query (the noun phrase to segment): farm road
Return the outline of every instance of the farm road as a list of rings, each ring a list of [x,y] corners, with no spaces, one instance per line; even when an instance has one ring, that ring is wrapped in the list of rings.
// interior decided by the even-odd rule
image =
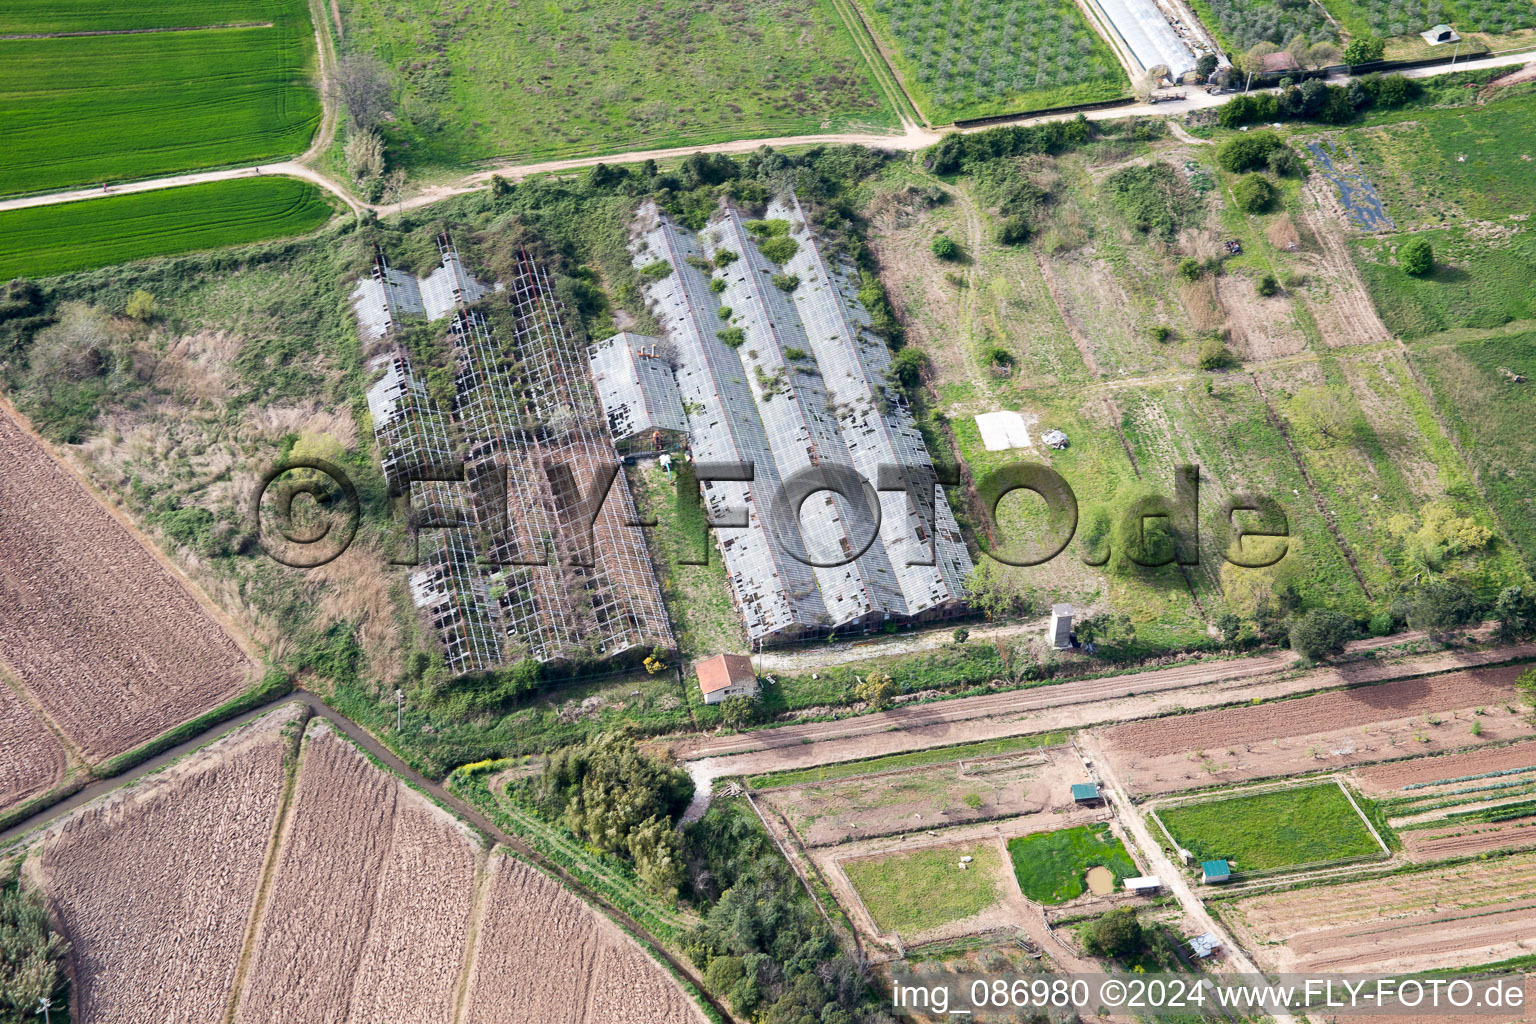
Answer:
[[[380,216],[433,204],[446,198],[486,188],[495,175],[518,182],[532,176],[582,170],[600,163],[620,164],[677,159],[696,153],[746,154],[762,146],[782,147],[848,144],[912,152],[934,145],[946,134],[979,132],[994,127],[1069,119],[1069,115],[1022,116],[982,126],[933,130],[908,122],[900,135],[846,133],[743,139],[722,143],[647,150],[520,164],[504,164],[470,174],[454,184],[431,186],[397,204],[366,204],[355,198],[348,188],[308,165],[328,146],[336,116],[327,99],[321,129],[309,151],[297,159],[273,164],[194,173],[113,185],[111,195],[271,173],[307,179],[342,200],[355,214],[367,209]],[[1141,116],[1173,116],[1223,104],[1231,95],[1208,95],[1201,89],[1192,89],[1184,99],[1124,106],[1085,112],[1089,121]],[[1536,53],[1529,51],[1457,63],[1453,65],[1411,69],[1402,73],[1408,78],[1423,78],[1463,71],[1524,65],[1536,59]],[[100,198],[105,194],[98,188],[0,200],[0,211]],[[322,52],[328,54],[328,40],[321,40]],[[1331,80],[1336,84],[1347,80],[1347,75]]]

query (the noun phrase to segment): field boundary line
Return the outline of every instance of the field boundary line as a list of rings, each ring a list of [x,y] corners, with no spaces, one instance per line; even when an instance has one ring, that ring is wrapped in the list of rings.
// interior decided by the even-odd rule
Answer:
[[[1384,854],[1390,859],[1391,851],[1373,824],[1360,808],[1353,795],[1343,781],[1342,777],[1335,777],[1335,782],[1357,814],[1365,824],[1367,829],[1381,848]]]
[[[92,763],[53,720],[5,659],[0,652],[0,685],[8,686],[33,714],[56,738],[66,754],[65,782],[68,778],[71,758],[76,763],[72,766],[81,770],[89,777],[95,777]]]
[[[47,39],[156,34],[201,31],[236,30],[274,27],[274,22],[236,22],[207,25],[105,30],[87,30],[40,33],[21,33],[0,35],[0,42]]]
[[[473,884],[472,903],[460,973],[455,986],[451,1024],[461,1024],[468,1012],[468,1004],[470,983],[478,960],[490,879],[492,847],[481,844],[476,851],[476,864]]]
[[[290,813],[298,783],[305,738],[315,710],[306,702],[289,753],[292,758],[291,769],[287,766],[277,817],[263,862],[260,883],[252,903],[229,996],[222,1019],[223,1024],[233,1024],[254,954],[269,895],[275,878],[278,859],[295,817]]]

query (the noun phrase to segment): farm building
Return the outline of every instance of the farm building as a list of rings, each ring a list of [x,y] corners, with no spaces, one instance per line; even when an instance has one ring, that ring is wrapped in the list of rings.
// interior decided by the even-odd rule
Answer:
[[[421,560],[408,579],[413,599],[439,634],[449,666],[457,672],[483,671],[514,660],[596,659],[674,643],[642,534],[627,525],[636,515],[623,473],[613,474],[618,455],[592,386],[588,365],[563,318],[546,270],[523,253],[510,286],[498,283],[508,302],[492,311],[470,305],[491,292],[465,270],[449,237],[438,239],[442,266],[419,285],[424,315],[440,313],[443,302],[455,303],[447,333],[454,370],[452,414],[440,410],[398,346],[372,364],[380,375],[367,392],[382,464],[393,492],[410,494],[419,525]],[[382,317],[374,299],[412,290],[379,256],[368,293],[355,303],[361,333],[396,319]],[[588,491],[612,481],[593,518]],[[462,450],[461,466],[448,455],[456,448]]]
[[[1047,639],[1050,646],[1061,650],[1070,649],[1072,645],[1073,608],[1071,604],[1059,603],[1052,606]]]
[[[1097,6],[1143,71],[1161,65],[1169,68],[1169,75],[1175,83],[1195,68],[1196,56],[1191,43],[1169,19],[1155,0],[1094,0]]]
[[[392,332],[404,317],[420,316],[431,322],[445,318],[461,306],[477,302],[492,290],[476,281],[464,268],[454,246],[440,244],[441,264],[423,280],[390,267],[382,252],[376,251],[370,276],[360,281],[351,296],[361,335],[368,341],[380,340]]]
[[[1140,876],[1124,879],[1124,886],[1127,891],[1139,895],[1154,895],[1161,889],[1161,881],[1155,876]]]
[[[1200,959],[1207,959],[1220,950],[1221,945],[1219,937],[1213,933],[1203,933],[1190,939],[1188,944],[1196,957]]]
[[[656,440],[669,444],[688,429],[669,349],[657,340],[625,331],[589,346],[587,353],[599,399],[607,417],[610,432],[621,450],[656,448]]]
[[[1215,860],[1203,861],[1201,865],[1202,871],[1202,880],[1204,884],[1213,884],[1224,883],[1230,880],[1231,872],[1228,860]]]
[[[1075,804],[1095,805],[1103,802],[1102,794],[1098,784],[1090,782],[1071,785],[1071,794]]]
[[[734,654],[719,654],[696,664],[695,671],[705,703],[710,705],[720,703],[730,697],[739,696],[754,696],[758,691],[757,677],[749,656]]]
[[[1436,25],[1420,34],[1424,41],[1431,46],[1457,42],[1461,40],[1460,36],[1450,25],[1442,23]]]
[[[930,620],[963,612],[965,579],[972,566],[957,525],[938,485],[933,464],[904,400],[885,380],[891,356],[859,301],[854,269],[824,256],[792,196],[769,206],[769,223],[786,224],[795,249],[782,268],[763,255],[753,229],[734,207],[725,204],[699,235],[677,227],[652,203],[642,208],[635,232],[635,265],[665,264],[668,270],[646,284],[647,299],[675,356],[676,380],[687,419],[690,454],[696,464],[752,465],[750,480],[706,480],[701,490],[712,522],[744,521],[744,525],[714,528],[735,603],[753,640],[794,638],[838,629],[874,628],[892,620]],[[839,487],[812,491],[796,515],[784,483],[809,480]],[[719,266],[716,289],[711,289],[711,268]]]

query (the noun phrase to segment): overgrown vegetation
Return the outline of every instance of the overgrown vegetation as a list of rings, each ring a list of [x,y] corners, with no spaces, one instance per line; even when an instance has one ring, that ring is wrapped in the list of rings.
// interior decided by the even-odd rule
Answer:
[[[881,932],[896,932],[906,939],[927,930],[977,914],[999,900],[997,874],[1001,866],[998,851],[991,842],[980,841],[902,853],[897,853],[843,861],[842,867]]]
[[[1157,811],[1178,845],[1191,851],[1199,860],[1226,859],[1237,871],[1252,872],[1381,854],[1381,849],[1339,785],[1331,782],[1259,794],[1222,797]]]
[[[22,887],[19,876],[20,859],[0,864],[0,1021],[4,1024],[30,1024],[37,1019],[40,999],[47,998],[53,1001],[51,1013],[61,1021],[69,1019],[64,997],[68,981],[62,966],[71,945],[51,927],[43,898],[36,889]]]
[[[1100,823],[1018,837],[1009,840],[1007,846],[1014,872],[1023,893],[1027,898],[1043,904],[1059,904],[1080,896],[1087,890],[1086,873],[1091,867],[1102,866],[1111,872],[1117,890],[1124,879],[1138,874],[1137,868],[1119,839],[1111,833],[1108,825]]]

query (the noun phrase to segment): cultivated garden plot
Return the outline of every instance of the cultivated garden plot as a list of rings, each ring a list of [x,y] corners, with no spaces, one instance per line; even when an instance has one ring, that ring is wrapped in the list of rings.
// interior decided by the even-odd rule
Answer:
[[[1189,850],[1198,861],[1226,860],[1235,871],[1247,874],[1390,855],[1339,782],[1327,782],[1258,792],[1216,795],[1208,799],[1159,805],[1151,812],[1180,848]]]
[[[856,0],[921,112],[932,124],[1118,98],[1126,93],[1129,82],[1109,46],[1096,33],[1075,3],[1064,0],[1007,0],[998,4],[979,0]]]
[[[762,136],[793,135],[843,129],[894,130],[898,120],[832,0],[771,0],[759,3],[720,3],[705,8],[680,0],[644,4],[606,0],[581,6],[531,5],[443,9],[428,0],[344,0],[340,5],[345,51],[377,54],[396,79],[399,121],[384,127],[391,151],[415,169],[498,157],[511,159],[669,147]]]
[[[1090,891],[1097,897],[1119,892],[1124,879],[1141,874],[1119,838],[1106,822],[1017,837],[1008,840],[1007,848],[1019,888],[1025,897],[1038,903],[1052,905],[1066,903]]]
[[[1529,952],[1527,945],[1536,921],[1536,854],[1524,853],[1489,861],[1474,860],[1452,866],[1245,898],[1220,904],[1223,922],[1236,926],[1238,940],[1255,954],[1261,968],[1278,971],[1347,971],[1370,972],[1438,970],[1492,963]]]
[[[11,689],[0,668],[0,813],[44,793],[63,780],[68,765],[66,753],[56,738],[19,695]]]
[[[1521,668],[1509,666],[1397,681],[1242,707],[1215,710],[1112,727],[1101,731],[1105,745],[1128,789],[1139,794],[1171,792],[1465,748],[1532,736],[1532,728],[1521,719],[1513,682]]]
[[[4,566],[7,596],[0,604],[0,654],[44,711],[86,758],[95,763],[128,751],[238,695],[250,685],[255,668],[245,653],[184,585],[5,409],[0,411],[0,458],[9,468],[0,478],[0,506],[9,511],[0,521],[0,565]]]
[[[309,78],[315,58],[314,36],[305,0],[287,0],[280,4],[237,4],[230,12],[215,4],[177,4],[175,31],[38,38],[0,39],[0,149],[10,154],[0,170],[0,193],[41,191],[72,185],[143,178],[191,168],[243,163],[298,153],[307,145],[320,120],[320,98]],[[107,20],[113,30],[166,27],[153,5],[147,9],[113,8]],[[7,24],[15,35],[59,30],[24,26],[22,17],[8,11]],[[41,25],[73,20],[73,13],[35,11]],[[242,22],[244,27],[200,28],[231,23]]]
[[[672,977],[613,923],[537,869],[514,857],[497,852],[490,860],[484,895],[485,906],[463,1018],[464,1024],[500,1024],[510,1013],[527,1011],[530,1019],[567,1021],[577,1024],[607,1024],[618,1019],[643,1024],[704,1024],[705,1018]]]
[[[761,794],[760,800],[784,816],[808,846],[820,846],[896,833],[944,827],[972,821],[1063,812],[1071,807],[1070,784],[1080,776],[1081,768],[1063,747],[1052,750],[1032,750],[992,757],[771,789]]]
[[[286,756],[292,755],[296,730],[307,711],[292,704],[243,727],[167,769],[78,810],[40,835],[26,866],[27,877],[45,892],[65,938],[72,942],[72,1012],[79,1021],[162,1022],[169,1020],[220,1020],[234,988],[238,963],[279,814]]]
[[[878,934],[897,934],[906,944],[975,931],[1007,922],[1017,910],[1005,906],[1010,863],[998,839],[981,838],[970,841],[931,846],[919,850],[840,860],[834,869],[844,875]]]

